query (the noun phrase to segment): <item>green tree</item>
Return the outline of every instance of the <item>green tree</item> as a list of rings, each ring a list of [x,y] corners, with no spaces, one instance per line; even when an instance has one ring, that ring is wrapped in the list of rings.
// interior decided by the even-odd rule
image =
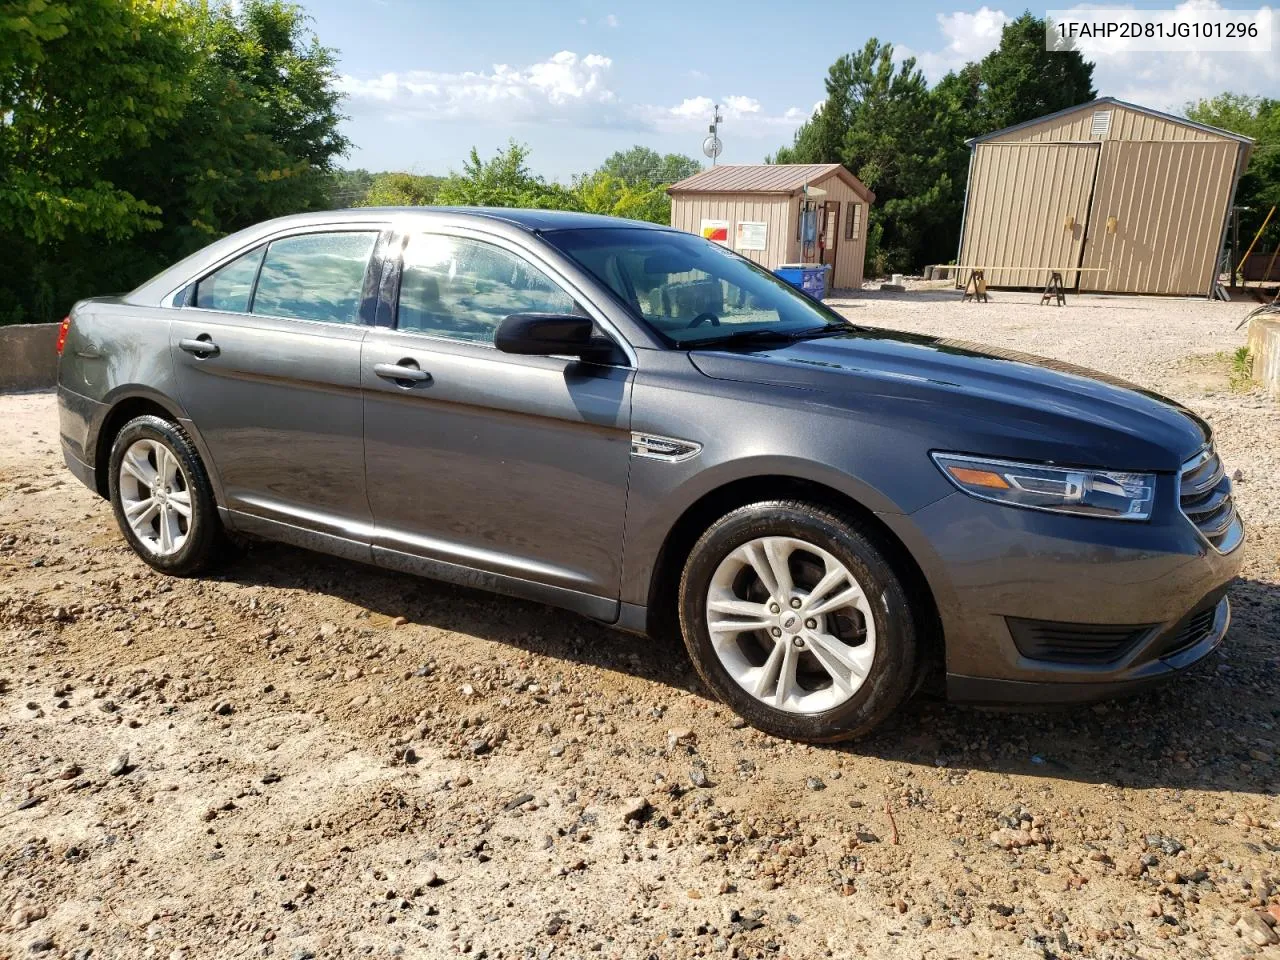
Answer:
[[[702,167],[698,161],[685,155],[672,153],[664,155],[640,144],[627,149],[615,152],[602,163],[597,172],[615,177],[629,184],[646,183],[652,185],[673,183],[698,173]]]
[[[335,53],[307,31],[307,18],[300,7],[282,0],[247,0],[237,12],[227,5],[201,9],[192,34],[197,50],[192,82],[194,94],[178,126],[161,142],[122,160],[117,176],[133,179],[142,195],[165,212],[162,229],[148,237],[145,246],[162,261],[199,248],[219,236],[272,217],[327,207],[335,162],[350,146],[341,132]]]
[[[330,174],[327,200],[327,204],[332,210],[366,205],[365,201],[377,177],[387,174],[375,174],[363,168],[355,169],[336,169]]]
[[[383,172],[374,177],[365,197],[358,205],[363,206],[418,206],[435,204],[441,187],[446,179],[438,176],[420,175],[403,172]]]
[[[1241,257],[1272,206],[1280,206],[1280,100],[1229,93],[1225,93],[1187,105],[1186,113],[1189,119],[1253,138],[1255,142],[1245,175],[1240,178],[1235,199],[1237,206],[1249,208],[1240,213],[1241,248],[1236,255]],[[1280,212],[1277,212],[1260,241],[1257,249],[1274,249],[1280,242]]]
[[[1095,99],[1097,95],[1092,82],[1094,66],[1075,49],[1069,41],[1057,41],[1053,49],[1046,49],[1046,22],[1026,12],[1003,27],[1000,45],[983,59],[979,67],[981,86],[981,120],[988,130],[1000,129]]]
[[[507,147],[498,151],[491,160],[483,160],[474,146],[461,172],[452,172],[440,186],[435,202],[442,205],[512,207],[577,210],[580,204],[574,194],[564,187],[532,173],[527,164],[529,148],[511,139]]]
[[[302,9],[281,0],[247,0],[240,10],[184,0],[0,0],[0,251],[0,321],[57,319],[79,297],[131,288],[164,265],[222,235],[268,217],[327,206],[334,162],[348,146],[340,132],[334,55],[308,34]]]
[[[103,164],[149,144],[173,128],[190,96],[183,65],[193,53],[185,37],[190,25],[189,12],[178,2],[121,3],[117,0],[0,0],[0,227],[36,244],[84,231],[110,237],[126,237],[155,224],[156,208],[103,174]]]
[[[940,110],[912,57],[895,66],[893,46],[871,38],[860,51],[840,57],[827,73],[827,99],[812,119],[801,126],[791,147],[779,150],[775,162],[810,163],[841,162],[878,195],[871,210],[868,237],[878,242],[868,247],[872,272],[907,269],[920,261],[926,249],[939,245],[938,238],[959,190],[948,169],[953,159],[941,145],[935,126]]]
[[[671,203],[664,183],[654,183],[646,179],[628,181],[601,170],[577,180],[574,187],[578,208],[586,212],[665,224],[669,224]]]
[[[78,259],[80,241],[89,240],[96,249],[120,244],[159,225],[161,211],[145,193],[114,174],[113,166],[167,136],[177,125],[191,97],[189,65],[195,50],[189,38],[193,15],[189,7],[174,0],[122,3],[117,0],[0,0],[0,251],[0,323],[52,319],[85,287],[102,262],[99,258]]]

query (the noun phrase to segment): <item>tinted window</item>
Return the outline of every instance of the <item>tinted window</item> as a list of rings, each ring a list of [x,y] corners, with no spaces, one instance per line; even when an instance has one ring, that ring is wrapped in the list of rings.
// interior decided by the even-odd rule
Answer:
[[[193,305],[207,309],[235,312],[248,312],[254,280],[265,249],[260,247],[245,254],[199,281]]]
[[[366,269],[377,235],[371,232],[354,233],[323,233],[284,238],[273,242],[268,246],[252,305],[252,313],[300,319],[355,324]]]
[[[492,342],[496,328],[506,316],[516,313],[576,313],[576,303],[544,274],[523,259],[488,243],[431,234],[412,234],[405,249],[397,321],[397,328],[475,342]]]

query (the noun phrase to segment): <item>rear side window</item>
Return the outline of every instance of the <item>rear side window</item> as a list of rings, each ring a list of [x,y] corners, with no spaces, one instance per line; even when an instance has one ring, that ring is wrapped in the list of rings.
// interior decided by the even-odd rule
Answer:
[[[283,238],[272,242],[267,248],[251,305],[252,313],[297,319],[350,324],[358,322],[357,312],[364,283],[365,272],[377,238],[374,232],[312,234]]]
[[[497,326],[509,315],[519,313],[544,313],[567,314],[578,312],[574,299],[531,263],[497,246],[474,240],[431,234],[413,234],[405,247],[397,317],[397,329],[474,342],[492,343]]]
[[[196,288],[194,305],[206,309],[233,312],[245,312],[249,310],[253,286],[265,248],[259,247],[232,261],[199,281]]]

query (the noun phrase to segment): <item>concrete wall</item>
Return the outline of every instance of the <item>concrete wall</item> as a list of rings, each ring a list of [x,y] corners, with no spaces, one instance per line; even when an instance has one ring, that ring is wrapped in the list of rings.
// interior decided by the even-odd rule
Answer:
[[[52,388],[56,385],[58,360],[56,346],[59,323],[0,326],[0,392],[5,392]]]
[[[1253,358],[1253,378],[1264,386],[1274,396],[1280,397],[1280,318],[1272,317],[1259,317],[1250,322],[1248,348]]]

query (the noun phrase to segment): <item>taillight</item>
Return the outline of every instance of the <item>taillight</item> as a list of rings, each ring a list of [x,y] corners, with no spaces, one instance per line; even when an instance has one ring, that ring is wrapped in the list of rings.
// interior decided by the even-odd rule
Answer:
[[[62,355],[69,332],[71,323],[71,318],[70,314],[61,321],[56,342],[56,351],[59,356]]]

